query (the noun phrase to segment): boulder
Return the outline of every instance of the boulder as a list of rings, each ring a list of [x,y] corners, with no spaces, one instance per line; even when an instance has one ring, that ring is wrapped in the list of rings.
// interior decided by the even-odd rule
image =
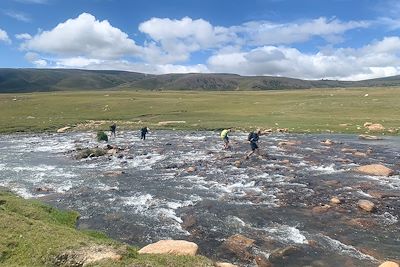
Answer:
[[[358,152],[358,151],[353,154],[353,155],[357,157],[361,157],[366,158],[367,156],[367,154],[363,152]]]
[[[242,163],[240,160],[236,160],[234,163],[234,166],[238,168],[241,167]]]
[[[277,249],[271,252],[270,256],[269,257],[269,261],[272,262],[272,263],[285,261],[288,257],[299,252],[300,250],[298,247],[291,245],[288,246],[282,249]]]
[[[332,197],[330,201],[331,203],[336,204],[341,204],[341,200],[337,197]]]
[[[190,166],[192,167],[189,167],[185,170],[189,173],[191,173],[196,171],[198,169],[194,166]]]
[[[278,146],[292,146],[300,144],[300,141],[282,141],[278,143]]]
[[[358,203],[358,207],[366,211],[371,212],[375,210],[375,204],[368,200],[359,200]]]
[[[356,168],[355,171],[361,173],[376,176],[389,176],[393,175],[394,171],[391,169],[381,164],[370,164],[372,165],[367,165],[361,166]]]
[[[363,126],[366,127],[367,127],[373,124],[372,122],[365,122]]]
[[[217,262],[213,265],[215,265],[215,267],[237,267],[239,266],[230,263],[222,262]]]
[[[258,256],[255,257],[255,262],[256,260],[257,267],[272,267],[272,265],[269,261],[268,259],[263,256],[258,255]]]
[[[342,148],[341,151],[345,153],[354,153],[358,151],[356,149],[346,148]]]
[[[254,240],[246,237],[240,234],[236,234],[236,235],[231,236],[226,240],[224,241],[223,246],[228,250],[233,253],[240,259],[247,261],[251,260],[255,257],[249,252],[249,249],[253,244],[256,241]]]
[[[380,266],[379,264],[379,267],[399,267],[399,264],[395,262],[391,261],[387,261],[383,262]]]
[[[385,129],[386,128],[382,125],[377,123],[376,124],[372,124],[368,126],[366,126],[367,129],[371,131],[384,131]]]
[[[335,143],[331,140],[329,139],[325,139],[327,140],[321,141],[321,144],[328,146],[332,145]]]
[[[313,206],[312,213],[317,214],[324,213],[328,211],[331,207],[330,205],[323,205],[314,207]]]
[[[71,128],[72,127],[67,126],[66,127],[60,128],[57,130],[57,133],[63,133],[67,131],[67,130]]]
[[[148,245],[144,247],[137,252],[140,254],[163,254],[184,255],[195,256],[197,253],[198,249],[198,245],[192,242],[181,240],[160,240],[160,241]]]
[[[55,257],[55,266],[87,266],[99,261],[108,259],[111,260],[118,261],[122,259],[122,257],[119,252],[115,249],[111,247],[98,245],[94,246],[88,247],[83,247],[77,250],[72,250],[66,251]]]

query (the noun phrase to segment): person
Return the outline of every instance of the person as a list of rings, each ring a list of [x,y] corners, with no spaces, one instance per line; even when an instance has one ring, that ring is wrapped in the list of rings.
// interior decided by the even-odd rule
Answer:
[[[224,129],[221,133],[220,135],[222,140],[223,140],[224,144],[224,149],[229,149],[229,140],[228,133],[232,131],[231,130],[230,128],[228,129]]]
[[[144,127],[141,129],[141,139],[144,140],[146,139],[146,134],[148,133],[149,129],[150,128]]]
[[[246,156],[246,159],[248,159],[252,154],[257,153],[259,156],[259,149],[258,145],[259,137],[261,133],[261,131],[262,130],[258,129],[254,132],[250,132],[250,133],[248,136],[248,140],[250,144],[251,148],[252,152],[251,150]]]
[[[116,125],[114,122],[110,127],[110,133],[111,131],[110,137],[112,137],[112,136],[116,137]]]

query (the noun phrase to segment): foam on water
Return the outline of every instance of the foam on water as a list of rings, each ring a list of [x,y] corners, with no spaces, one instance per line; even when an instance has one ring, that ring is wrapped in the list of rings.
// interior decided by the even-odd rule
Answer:
[[[266,227],[261,229],[269,234],[275,239],[287,244],[307,244],[308,242],[307,238],[300,232],[300,230],[294,227],[286,225],[277,225],[279,226]]]
[[[319,238],[318,243],[321,245],[326,247],[328,251],[332,250],[342,255],[344,255],[362,260],[367,260],[373,262],[378,262],[378,260],[371,256],[363,253],[355,248],[354,246],[344,244],[341,242],[328,236],[321,234],[318,235]]]
[[[315,171],[321,173],[330,174],[343,171],[344,170],[336,170],[335,168],[335,164],[331,164],[326,166],[325,165],[317,166],[313,166],[309,167],[310,172],[311,171]]]

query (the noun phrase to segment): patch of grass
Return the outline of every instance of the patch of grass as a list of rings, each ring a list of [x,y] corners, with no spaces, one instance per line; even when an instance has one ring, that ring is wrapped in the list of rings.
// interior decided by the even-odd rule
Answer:
[[[97,141],[100,141],[98,142],[104,141],[108,142],[108,138],[107,134],[103,131],[98,131],[97,134]]]
[[[144,125],[154,129],[212,130],[230,127],[245,130],[259,128],[288,128],[290,132],[313,133],[335,132],[340,133],[365,133],[364,122],[382,123],[387,128],[398,128],[400,124],[400,88],[354,88],[350,89],[323,89],[239,92],[233,92],[151,91],[68,92],[17,94],[0,94],[0,132],[29,132],[52,131],[67,125],[74,126],[93,120],[105,122],[75,128],[79,130],[86,129],[107,131],[111,121],[116,121],[119,129],[139,129]],[[185,121],[186,123],[159,125],[161,121]]]
[[[9,267],[16,266],[54,266],[56,257],[67,251],[74,250],[78,250],[79,248],[100,245],[114,248],[122,257],[122,261],[116,261],[106,260],[90,265],[103,267],[118,266],[152,266],[156,267],[165,266],[213,266],[211,261],[201,256],[191,257],[180,257],[168,255],[138,255],[137,249],[115,241],[110,239],[105,235],[101,233],[93,231],[79,231],[75,229],[76,221],[78,217],[78,213],[71,211],[62,211],[43,204],[37,201],[28,200],[18,197],[11,193],[0,190],[0,266],[5,266]]]

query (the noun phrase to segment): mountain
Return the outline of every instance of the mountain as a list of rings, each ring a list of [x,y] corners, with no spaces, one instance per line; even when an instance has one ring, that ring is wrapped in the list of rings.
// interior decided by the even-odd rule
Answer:
[[[107,90],[130,89],[157,90],[267,90],[294,89],[327,88],[343,87],[341,88],[358,87],[373,87],[400,86],[400,76],[394,76],[390,77],[358,81],[318,80],[304,80],[284,77],[264,76],[243,76],[232,74],[201,74],[197,73],[153,75],[123,71],[95,70],[61,69],[20,69],[0,68],[0,93],[10,93],[44,91],[79,90]]]

